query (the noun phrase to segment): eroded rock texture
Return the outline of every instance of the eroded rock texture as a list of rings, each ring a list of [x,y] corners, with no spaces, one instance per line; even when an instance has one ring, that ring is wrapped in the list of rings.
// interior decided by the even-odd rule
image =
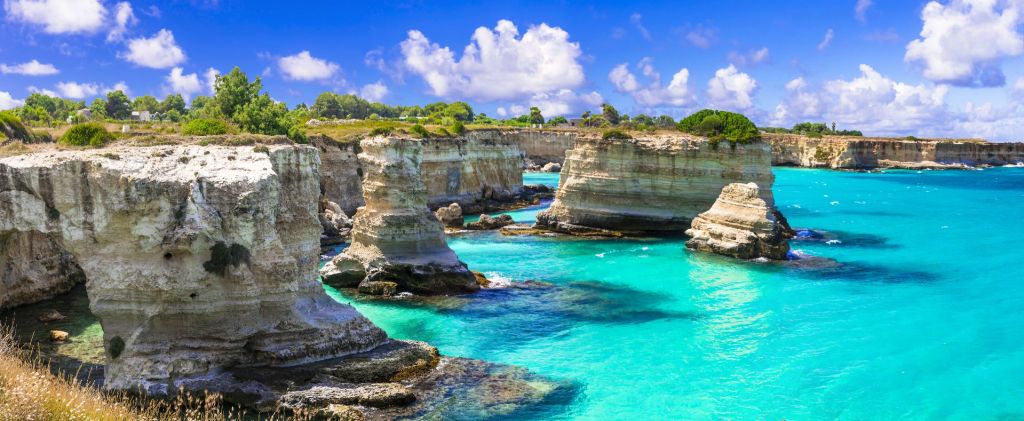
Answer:
[[[91,311],[101,320],[107,357],[105,388],[113,389],[140,388],[159,395],[196,380],[216,378],[221,368],[241,366],[284,366],[369,350],[387,340],[383,332],[349,306],[336,303],[325,295],[316,277],[321,226],[317,217],[319,155],[313,147],[271,145],[266,153],[252,147],[178,146],[57,152],[25,155],[0,160],[0,236],[33,231],[50,236],[78,262],[86,276]]]
[[[360,286],[360,290],[368,293],[394,291],[421,294],[439,294],[471,292],[479,288],[472,274],[447,245],[443,227],[427,206],[427,191],[420,172],[424,145],[419,141],[409,139],[377,137],[363,140],[361,144],[362,152],[359,156],[364,173],[364,197],[366,204],[358,210],[354,218],[351,245],[321,270],[325,282],[342,287]],[[360,268],[366,276],[356,283]]]
[[[687,247],[694,250],[710,252],[745,259],[765,257],[770,259],[785,260],[789,249],[788,240],[793,237],[793,233],[784,217],[775,207],[769,196],[763,196],[755,183],[734,183],[724,187],[714,204],[710,209],[694,218],[691,228],[685,234],[691,237],[686,243]]]
[[[680,134],[628,140],[604,140],[594,137],[580,137],[567,153],[556,198],[551,207],[537,216],[537,227],[554,231],[581,234],[605,231],[679,232],[687,228],[692,219],[712,205],[725,185],[736,182],[754,182],[763,187],[761,194],[769,198],[774,179],[770,166],[771,154],[767,144],[755,143],[735,146],[724,143],[716,146],[703,139]]]
[[[841,169],[906,168],[952,168],[972,166],[997,166],[1024,163],[1024,143],[993,143],[968,141],[960,142],[950,140],[930,141],[875,138],[858,138],[829,136],[818,138],[787,134],[765,134],[764,138],[772,147],[773,156],[772,164]]]
[[[0,234],[0,309],[8,308],[42,301],[68,291],[77,284],[85,281],[85,275],[70,254],[66,252],[56,240],[49,235],[36,231],[11,231]]]

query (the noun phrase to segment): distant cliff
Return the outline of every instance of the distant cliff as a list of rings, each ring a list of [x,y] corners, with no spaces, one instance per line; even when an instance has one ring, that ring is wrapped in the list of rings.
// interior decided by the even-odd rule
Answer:
[[[841,169],[902,168],[952,168],[970,166],[999,166],[1024,162],[1024,143],[993,143],[969,141],[935,140],[908,140],[875,138],[827,137],[817,138],[788,134],[763,134],[763,139],[772,147],[772,165],[784,165]]]

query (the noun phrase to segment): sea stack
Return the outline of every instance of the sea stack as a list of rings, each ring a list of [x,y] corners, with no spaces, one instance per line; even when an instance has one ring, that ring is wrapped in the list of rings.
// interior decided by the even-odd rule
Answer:
[[[678,232],[686,229],[697,214],[710,208],[725,185],[737,182],[756,182],[769,194],[774,180],[770,165],[772,152],[767,144],[757,141],[745,144],[717,144],[700,137],[679,134],[668,136],[654,136],[636,139],[603,139],[594,136],[578,137],[572,150],[567,151],[561,179],[555,200],[549,209],[537,215],[537,228],[580,235],[622,232]]]
[[[475,277],[448,246],[442,225],[427,206],[427,189],[420,175],[420,166],[423,154],[423,144],[417,140],[389,137],[376,137],[363,140],[359,157],[364,173],[363,192],[366,205],[359,208],[353,220],[352,244],[321,270],[325,283],[338,287],[357,287],[363,293],[388,295],[398,292],[408,292],[425,295],[474,292],[479,289]]]
[[[694,250],[710,252],[743,259],[764,258],[785,261],[789,248],[788,240],[794,235],[783,215],[776,209],[771,194],[763,195],[756,183],[734,183],[725,186],[711,208],[694,219],[691,227],[685,234],[691,237],[686,243],[686,247]]]

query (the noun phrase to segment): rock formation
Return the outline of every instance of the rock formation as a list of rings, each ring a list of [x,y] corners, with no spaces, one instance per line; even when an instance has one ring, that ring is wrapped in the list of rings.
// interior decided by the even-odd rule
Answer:
[[[461,228],[464,223],[464,219],[462,210],[458,203],[453,203],[445,207],[441,207],[436,210],[435,213],[436,218],[440,221],[445,228]]]
[[[695,218],[686,233],[690,238],[686,243],[687,247],[694,250],[711,252],[743,259],[749,259],[762,257],[778,260],[785,260],[789,249],[788,240],[793,237],[793,233],[784,217],[775,207],[770,197],[762,196],[756,183],[734,183],[724,187],[712,207]]]
[[[572,148],[575,141],[579,134],[575,131],[519,129],[521,130],[507,131],[505,135],[514,138],[520,149],[528,160],[539,169],[549,163],[562,163],[566,155],[566,151]]]
[[[551,162],[546,164],[541,168],[541,171],[546,172],[560,172],[562,168],[560,164],[555,162]]]
[[[320,242],[321,247],[340,244],[347,240],[351,231],[352,223],[338,204],[321,197],[319,208],[318,218],[323,231]]]
[[[85,281],[85,275],[72,256],[66,252],[56,240],[50,236],[37,231],[10,231],[0,233],[0,309],[38,302],[68,291],[75,285]]]
[[[772,164],[841,169],[906,168],[962,168],[970,166],[993,166],[1010,165],[1024,162],[1024,143],[990,143],[978,141],[920,140],[827,136],[821,139],[789,134],[764,134],[764,139],[772,146]]]
[[[514,224],[514,222],[511,216],[506,214],[496,216],[496,218],[486,214],[482,214],[477,221],[466,224],[466,228],[472,230],[490,230],[499,229],[506,226]]]
[[[320,172],[320,179],[321,191],[325,199],[338,204],[347,216],[352,216],[358,207],[364,204],[362,194],[362,174],[357,157],[358,151],[358,142],[342,143],[323,136],[310,136],[310,143],[319,150],[321,163]]]
[[[385,283],[395,283],[394,291],[421,294],[441,294],[471,292],[479,288],[472,274],[447,245],[443,228],[427,206],[427,192],[421,176],[420,164],[423,158],[423,143],[408,139],[376,137],[361,141],[362,152],[359,156],[364,172],[364,198],[367,204],[358,210],[354,218],[351,245],[321,270],[325,282],[341,287],[357,287],[368,292],[392,290]],[[357,281],[360,267],[366,276]]]
[[[606,140],[591,136],[578,138],[573,149],[567,152],[560,183],[555,200],[549,209],[538,214],[536,227],[565,233],[613,235],[617,232],[678,232],[684,230],[697,214],[711,207],[725,185],[735,182],[754,182],[763,187],[760,194],[769,197],[774,179],[770,166],[771,155],[768,145],[760,142],[738,145],[713,145],[705,139],[681,134],[670,136],[658,136],[640,139]]]
[[[85,274],[91,310],[102,322],[107,361],[105,388],[112,389],[140,388],[152,394],[164,394],[197,381],[214,382],[223,367],[248,366],[286,366],[369,350],[387,341],[385,334],[351,307],[337,303],[325,295],[316,277],[320,227],[317,217],[317,200],[319,196],[318,155],[315,148],[291,145],[266,147],[169,146],[41,153],[0,159],[0,237],[34,232],[48,236],[77,262]],[[0,256],[10,256],[13,251],[6,242]]]

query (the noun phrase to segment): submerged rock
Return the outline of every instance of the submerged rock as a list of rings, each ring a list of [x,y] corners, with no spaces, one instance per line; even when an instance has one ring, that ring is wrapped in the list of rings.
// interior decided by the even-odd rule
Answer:
[[[506,226],[514,224],[513,218],[510,215],[504,214],[493,217],[486,214],[482,214],[477,221],[466,224],[466,228],[472,230],[490,230],[499,229]]]
[[[446,207],[439,208],[435,211],[435,215],[440,222],[446,227],[453,228],[461,228],[464,223],[464,219],[461,206],[457,203],[452,203]]]
[[[364,169],[364,197],[366,204],[357,211],[353,222],[352,243],[347,249],[332,260],[333,265],[325,266],[321,273],[325,279],[337,276],[340,268],[351,267],[353,261],[360,263],[366,274],[360,285],[367,283],[366,288],[359,288],[365,293],[386,293],[392,290],[374,282],[394,282],[396,292],[408,292],[427,295],[472,292],[479,289],[474,277],[448,246],[441,222],[428,210],[426,189],[419,168],[423,146],[417,140],[379,137],[362,140],[359,158]]]
[[[691,227],[685,234],[691,237],[686,243],[687,247],[694,250],[711,252],[743,259],[749,259],[762,257],[778,260],[785,260],[789,249],[788,241],[794,234],[786,220],[776,208],[770,197],[766,200],[755,183],[733,183],[724,187],[720,195],[711,208],[694,219]]]

